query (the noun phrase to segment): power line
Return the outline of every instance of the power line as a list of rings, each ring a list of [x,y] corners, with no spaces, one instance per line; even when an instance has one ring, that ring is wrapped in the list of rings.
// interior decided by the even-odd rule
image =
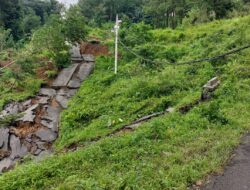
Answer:
[[[157,64],[170,64],[179,65],[190,64],[204,62],[210,62],[227,56],[238,53],[246,49],[250,48],[250,44],[233,50],[227,52],[222,54],[217,55],[212,57],[208,57],[200,59],[188,60],[190,61],[177,62],[175,63],[167,61],[161,62],[148,59],[136,53],[131,49],[124,44],[120,39],[119,42],[122,46],[125,49],[129,52],[137,57],[142,60],[150,63]]]

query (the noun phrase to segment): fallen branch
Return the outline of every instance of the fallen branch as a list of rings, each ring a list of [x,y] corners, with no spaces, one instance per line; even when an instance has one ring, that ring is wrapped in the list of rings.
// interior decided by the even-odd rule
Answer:
[[[1,71],[6,68],[15,63],[15,61],[13,61],[3,67],[1,69],[0,67],[0,71]]]

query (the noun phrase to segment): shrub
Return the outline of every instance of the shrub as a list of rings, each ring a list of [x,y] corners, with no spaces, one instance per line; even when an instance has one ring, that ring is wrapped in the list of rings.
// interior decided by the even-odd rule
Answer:
[[[4,30],[4,29],[0,27],[0,52],[9,47],[13,47],[14,46],[14,42],[13,38],[11,34],[11,30],[7,29],[9,30]]]

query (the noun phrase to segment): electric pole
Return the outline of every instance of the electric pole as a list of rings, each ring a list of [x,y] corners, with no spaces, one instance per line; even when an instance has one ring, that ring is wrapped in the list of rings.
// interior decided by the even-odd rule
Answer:
[[[117,74],[118,68],[118,41],[119,35],[120,23],[123,21],[119,20],[118,14],[117,16],[116,14],[116,23],[114,27],[115,37],[115,74]]]

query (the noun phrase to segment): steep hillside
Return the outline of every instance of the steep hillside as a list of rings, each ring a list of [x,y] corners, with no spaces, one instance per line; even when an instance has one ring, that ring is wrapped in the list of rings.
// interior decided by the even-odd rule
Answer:
[[[206,177],[209,173],[218,171],[227,161],[233,149],[238,145],[241,136],[250,129],[250,61],[250,51],[246,50],[234,55],[209,62],[203,62],[192,64],[175,64],[188,60],[214,56],[250,44],[250,16],[231,20],[222,20],[185,29],[171,30],[152,30],[148,42],[139,42],[131,48],[139,54],[161,63],[155,64],[139,60],[124,49],[120,62],[119,73],[116,77],[112,72],[113,59],[109,57],[98,58],[94,74],[83,84],[80,90],[70,103],[69,108],[62,114],[60,136],[56,144],[57,154],[39,163],[32,162],[18,167],[14,170],[0,177],[0,189],[128,189],[186,189],[197,181]],[[214,94],[211,100],[196,105],[184,114],[176,111],[180,108],[194,103],[201,95],[202,86],[209,80],[215,76],[219,77],[221,84]],[[156,112],[164,111],[170,107],[175,108],[175,112],[163,115],[144,123],[134,130],[124,130],[114,135],[114,131],[146,115]],[[163,63],[168,61],[172,64]]]

